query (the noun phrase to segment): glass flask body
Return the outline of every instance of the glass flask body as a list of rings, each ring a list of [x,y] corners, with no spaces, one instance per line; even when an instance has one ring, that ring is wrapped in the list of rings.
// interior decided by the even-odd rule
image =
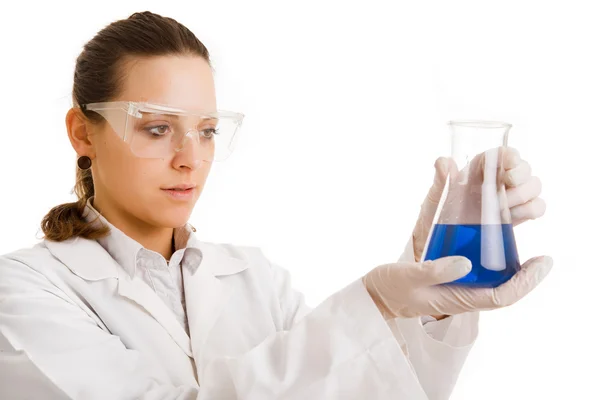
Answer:
[[[502,122],[480,121],[450,121],[452,165],[425,245],[422,261],[435,259],[446,256],[459,255],[467,257],[472,263],[471,273],[449,284],[475,287],[496,287],[507,281],[520,269],[520,265],[511,218],[506,196],[504,159],[507,154],[508,135],[511,125]]]

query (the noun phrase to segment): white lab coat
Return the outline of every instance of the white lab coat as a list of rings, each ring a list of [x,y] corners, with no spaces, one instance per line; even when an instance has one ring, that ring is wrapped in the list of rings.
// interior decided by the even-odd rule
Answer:
[[[184,270],[184,286],[190,332],[189,336],[162,300],[141,280],[131,278],[96,241],[76,238],[62,243],[44,241],[35,246],[0,257],[0,399],[175,399],[313,400],[330,399],[447,399],[477,333],[478,313],[463,314],[432,323],[437,332],[427,333],[419,318],[384,321],[359,278],[311,310],[305,304],[302,295],[291,288],[287,270],[269,262],[259,248],[200,242],[203,258],[199,269],[192,275]],[[401,259],[413,258],[410,240]]]

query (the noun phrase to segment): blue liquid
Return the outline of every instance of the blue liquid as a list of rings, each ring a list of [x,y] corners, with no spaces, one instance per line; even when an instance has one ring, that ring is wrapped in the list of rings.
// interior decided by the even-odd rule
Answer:
[[[431,260],[446,256],[458,255],[467,257],[472,263],[471,273],[451,283],[474,287],[496,287],[510,279],[520,268],[512,224],[483,225],[458,225],[436,224],[433,229],[425,260]]]

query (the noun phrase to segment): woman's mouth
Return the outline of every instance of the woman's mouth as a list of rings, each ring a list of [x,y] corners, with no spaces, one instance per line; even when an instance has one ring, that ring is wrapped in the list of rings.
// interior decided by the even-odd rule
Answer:
[[[174,187],[163,189],[161,190],[165,193],[171,198],[175,200],[180,200],[187,201],[193,199],[196,186],[190,185],[180,185]]]

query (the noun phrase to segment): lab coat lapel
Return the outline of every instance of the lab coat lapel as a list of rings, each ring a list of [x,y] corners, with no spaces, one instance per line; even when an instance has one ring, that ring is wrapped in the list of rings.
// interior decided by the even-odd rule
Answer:
[[[68,267],[73,273],[86,280],[93,281],[110,278],[118,278],[118,294],[135,302],[145,310],[161,325],[188,356],[192,355],[189,337],[174,315],[152,289],[144,282],[137,278],[132,279],[125,271],[106,251],[100,244],[93,240],[74,238],[61,242],[44,241],[50,252]]]
[[[131,279],[122,268],[118,270],[119,279],[118,294],[133,301],[142,307],[151,315],[155,318],[157,322],[161,325],[188,356],[192,356],[190,341],[189,337],[173,313],[157,295],[146,283],[139,279]]]
[[[247,268],[249,263],[246,259],[234,255],[218,244],[197,242],[196,246],[202,250],[202,261],[196,271],[183,270],[185,295],[192,349],[195,358],[202,353],[209,334],[225,307],[232,293],[231,283],[227,281],[226,276],[241,272]]]

